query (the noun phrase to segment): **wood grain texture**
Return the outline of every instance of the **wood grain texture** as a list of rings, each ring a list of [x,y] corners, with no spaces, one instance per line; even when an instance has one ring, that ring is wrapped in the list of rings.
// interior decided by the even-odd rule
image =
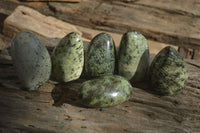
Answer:
[[[57,19],[51,16],[46,16],[31,8],[23,6],[18,6],[11,15],[6,18],[4,22],[3,32],[4,34],[5,35],[12,38],[17,32],[22,31],[30,31],[38,35],[48,38],[62,38],[67,34],[71,32],[76,32],[82,35],[82,34],[75,26]]]
[[[20,1],[33,2],[47,2],[45,1],[49,2],[51,1],[54,2],[80,2],[85,0],[22,0]]]
[[[120,28],[123,25],[119,25],[119,28],[114,25],[113,26],[112,24],[113,28],[108,25],[103,26],[98,25],[92,24],[89,22],[85,22],[90,18],[96,18],[89,15],[93,11],[87,10],[87,8],[91,8],[96,12],[100,12],[95,10],[97,8],[88,7],[83,10],[85,11],[81,10],[79,12],[79,8],[75,8],[71,7],[69,9],[65,7],[61,4],[60,8],[55,9],[51,4],[47,4],[47,2],[20,2],[16,0],[11,0],[13,1],[2,1],[0,4],[1,9],[0,10],[0,20],[3,20],[0,24],[0,29],[4,28],[2,24],[5,18],[6,17],[11,14],[14,9],[19,5],[23,5],[30,6],[35,9],[39,11],[47,16],[56,16],[63,20],[70,22],[72,24],[82,25],[86,26],[90,28],[102,29],[108,31],[116,31],[116,28],[120,34],[125,32],[127,30],[128,31],[126,26],[125,28],[126,30]],[[194,19],[198,19],[199,14],[198,10],[199,2],[196,0],[188,1],[188,2],[180,0],[169,0],[165,1],[150,0],[152,1],[140,0],[137,1],[133,0],[117,0],[113,1],[111,0],[109,1],[99,1],[99,6],[103,2],[110,4],[113,8],[109,14],[113,14],[116,4],[122,8],[129,8],[126,10],[130,10],[130,8],[125,6],[128,4],[128,6],[133,4],[141,6],[144,6],[144,8],[140,8],[141,11],[145,10],[146,6],[149,8],[153,8],[158,9],[157,13],[159,14],[159,10],[164,11],[166,11],[169,15],[171,12],[173,17],[173,13],[172,11],[176,12],[175,15],[177,15],[177,20],[179,20],[179,16],[188,16],[191,20],[192,23]],[[160,36],[165,39],[160,39],[157,41],[164,42],[170,42],[173,40],[172,44],[177,45],[181,45],[180,48],[183,49],[189,49],[190,55],[191,56],[188,56],[188,52],[182,53],[183,57],[191,58],[197,60],[199,60],[199,46],[193,46],[193,44],[188,43],[183,39],[176,39],[179,37],[175,35],[169,38],[168,39],[168,35],[166,36],[162,34],[160,34]],[[92,38],[91,33],[89,34],[88,28],[86,29],[81,29],[78,27],[79,30],[81,30],[83,38],[86,38],[90,40]],[[144,36],[152,40],[157,40],[154,38],[148,36],[154,36],[154,33],[149,32],[149,34]],[[165,16],[165,21],[172,21],[171,16],[167,16],[166,18]],[[85,19],[84,17],[80,18],[82,15],[77,16],[77,14],[81,11],[83,15],[86,15]],[[155,46],[153,43],[152,48],[155,49],[158,47],[155,42]],[[167,24],[165,25],[169,27],[170,27],[171,23]],[[67,10],[71,13],[65,13],[63,12],[68,12],[64,10]],[[181,25],[184,21],[179,24],[178,22],[177,25]],[[76,5],[78,4],[74,3],[70,5]],[[190,29],[186,28],[189,23],[184,28],[190,30]],[[195,25],[190,25],[194,28],[195,28]],[[160,26],[157,26],[158,31],[159,30]],[[115,38],[115,40],[120,40],[117,38]],[[116,41],[117,45],[118,44],[120,43]],[[94,37],[97,34],[93,34]],[[119,23],[126,21],[124,20]],[[100,18],[103,19],[107,19],[105,18]],[[161,46],[159,43],[159,47]],[[98,17],[101,17],[101,13],[100,16]],[[187,35],[190,36],[190,34]],[[84,3],[86,2],[81,2]],[[197,30],[198,32],[198,27]],[[162,32],[164,31],[159,31]]]
[[[1,34],[0,35],[0,51],[5,49],[10,43],[10,38],[7,37]]]
[[[139,84],[133,84],[133,94],[130,100],[116,107],[99,109],[100,108],[87,108],[81,105],[77,95],[77,90],[85,79],[81,79],[65,84],[61,84],[59,85],[51,81],[36,92],[28,92],[20,89],[20,83],[14,70],[10,56],[2,54],[0,54],[0,112],[0,132],[12,133],[13,132],[19,132],[28,133],[32,132],[47,133],[98,133],[102,132],[107,133],[131,133],[135,132],[140,133],[187,133],[200,133],[200,126],[199,128],[200,121],[200,62],[190,60],[186,60],[189,73],[189,78],[185,88],[184,88],[182,92],[175,96],[159,96],[148,90],[149,87],[147,83]],[[55,103],[52,97],[52,93],[55,99],[55,95],[59,96]]]
[[[182,0],[169,0],[165,1],[153,0],[150,1],[146,0],[132,0],[128,1],[118,0],[117,1],[111,0],[107,1],[107,0],[90,0],[75,4],[56,3],[50,2],[49,5],[51,10],[55,11],[55,16],[68,22],[74,23],[80,25],[91,27],[98,29],[122,33],[132,30],[135,30],[144,34],[147,38],[158,41],[176,45],[199,49],[200,39],[200,27],[199,8],[200,4],[198,0],[193,0],[186,2]]]

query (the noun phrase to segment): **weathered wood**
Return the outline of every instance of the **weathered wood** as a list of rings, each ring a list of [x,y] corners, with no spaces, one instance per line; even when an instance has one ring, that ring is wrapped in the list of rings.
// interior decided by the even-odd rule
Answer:
[[[0,35],[0,51],[4,49],[8,46],[10,42],[9,43],[10,40],[11,39],[1,34]]]
[[[193,59],[198,60],[200,60],[200,50],[196,50],[195,48],[194,52]]]
[[[52,15],[53,15],[53,12],[49,10],[49,8],[46,2],[16,2],[15,4],[14,0],[12,1],[14,2],[7,1],[4,1],[0,3],[0,8],[1,6],[0,12],[0,16],[2,13],[3,17],[3,18],[14,10],[15,6],[16,8],[18,4],[24,4],[28,6],[31,6],[36,9],[39,10],[47,15],[47,16]],[[97,32],[97,30],[92,30],[92,33],[90,30],[92,29],[87,28],[83,28],[79,26],[78,29],[83,33],[82,36],[83,38],[87,38],[87,39],[91,40],[92,38],[93,37],[101,31]],[[149,39],[150,52],[154,53],[154,54],[158,53],[160,49],[167,45],[165,45],[161,43],[159,43],[155,41],[150,41]],[[121,34],[117,33],[112,33],[110,34],[114,36],[113,37],[117,45],[119,45],[121,37]],[[177,2],[173,0],[166,4],[164,4],[160,1],[156,2],[156,3],[160,4],[158,3],[162,4],[160,5],[159,6],[163,8],[174,8],[174,6],[165,6],[169,4],[169,3]],[[198,55],[198,50],[195,50],[195,53],[192,55],[195,55],[193,58],[193,56],[189,56],[191,57],[194,59],[198,59],[198,57],[196,55]],[[175,7],[179,7],[177,9],[173,9],[176,10],[178,13],[180,7],[178,3],[174,3]],[[181,9],[184,10],[188,9],[187,10],[189,13],[189,9],[192,8],[191,4],[189,4],[187,8]],[[146,1],[138,1],[136,2],[140,2],[136,4],[145,4]],[[124,2],[130,2],[128,3],[134,2],[131,0],[120,0]],[[60,15],[60,14],[58,11],[56,14],[57,16],[61,16]],[[62,16],[64,16],[61,19],[65,18],[67,16],[65,15],[61,15]],[[184,53],[183,57],[187,56]],[[2,23],[4,20],[5,19],[2,19]],[[3,27],[1,24],[0,27]],[[154,5],[154,6],[158,6],[158,5]],[[87,25],[87,26],[91,27],[88,25]],[[157,8],[159,7],[154,7]],[[192,14],[191,12],[190,15]],[[187,58],[189,57],[188,55]],[[154,2],[156,1],[152,1]],[[164,9],[166,10],[168,9]],[[192,9],[191,11],[193,11]],[[193,14],[195,14],[194,12]],[[0,17],[1,19],[1,15]],[[11,3],[8,3],[9,2]],[[142,2],[144,3],[141,3]],[[8,6],[9,5],[11,6]]]
[[[46,1],[51,2],[49,1],[54,2],[80,2],[85,0],[22,0],[20,1],[33,2],[44,2]]]
[[[132,1],[134,4],[146,6],[160,9],[168,11],[168,12],[173,11],[174,11],[174,13],[182,15],[190,16],[195,17],[200,17],[200,13],[199,6],[200,2],[197,0],[186,1],[182,0],[167,0],[164,2],[165,1],[155,0],[141,0],[135,1],[136,0]]]
[[[178,50],[179,54],[184,58],[192,59],[196,60],[200,60],[200,50],[198,49],[194,49],[182,47],[179,47]]]
[[[2,15],[6,15],[7,16],[11,14],[14,9],[18,6],[18,4],[9,0],[2,0],[0,3],[0,14]]]
[[[194,50],[192,49],[181,47],[180,48],[179,46],[178,51],[183,58],[187,58],[192,59],[194,54]]]
[[[62,38],[67,34],[71,32],[77,32],[81,34],[82,36],[82,34],[75,26],[57,19],[53,17],[49,16],[45,16],[41,14],[35,10],[28,7],[22,6],[18,6],[12,14],[8,17],[6,19],[4,22],[3,32],[4,34],[5,35],[12,38],[16,33],[23,30],[28,31],[30,31],[38,35],[49,38]]]
[[[9,15],[14,9],[18,4],[21,4],[34,7],[34,8],[47,15],[54,15],[71,23],[86,26],[92,28],[100,29],[122,33],[126,32],[128,30],[132,30],[128,27],[132,26],[127,26],[120,25],[120,23],[129,22],[129,25],[135,24],[141,29],[147,24],[151,25],[151,22],[153,25],[148,27],[151,28],[153,26],[158,29],[156,32],[160,32],[159,36],[155,36],[153,32],[146,32],[145,36],[150,39],[157,40],[163,42],[170,42],[175,45],[179,45],[191,48],[200,49],[196,44],[199,44],[198,40],[194,39],[189,39],[196,42],[194,48],[187,40],[182,39],[178,34],[176,35],[177,32],[181,34],[183,33],[190,38],[192,34],[187,32],[197,33],[197,38],[198,38],[198,33],[199,29],[197,24],[199,19],[198,0],[192,0],[187,2],[180,0],[175,1],[173,0],[167,0],[167,2],[160,1],[154,0],[149,1],[145,0],[141,0],[135,1],[136,0],[131,0],[103,1],[107,3],[101,4],[103,2],[92,1],[93,3],[90,7],[86,7],[88,2],[82,2],[79,4],[65,4],[69,6],[67,6],[63,3],[59,4],[54,2],[49,4],[49,7],[46,3],[36,2],[15,2],[15,0],[10,1],[2,1],[0,4],[1,10],[0,8],[0,13],[4,13],[1,15]],[[170,26],[174,26],[171,28],[177,29],[173,36],[169,37],[169,36],[162,33],[171,30]],[[103,20],[107,23],[93,23],[89,20],[97,19],[103,16],[102,20]],[[145,21],[144,25],[141,21],[138,21],[133,23],[131,22],[133,19],[136,13],[141,16],[134,18],[140,19]],[[113,24],[109,25],[107,21],[112,19],[113,23],[119,20],[119,25]],[[112,16],[118,14],[114,12],[121,11],[121,8],[123,12],[124,10],[125,15],[121,15],[117,16]],[[148,20],[149,18],[150,20],[146,22],[145,17],[142,12],[146,12]],[[157,17],[159,25],[154,25],[154,20],[155,22]],[[103,11],[102,5],[108,5],[110,6],[105,6],[105,10]],[[79,8],[80,4],[85,5],[81,8]],[[136,10],[135,14],[130,11]],[[162,29],[166,26],[166,31]],[[126,21],[127,17],[131,20]],[[130,15],[126,15],[126,12],[130,14]],[[162,24],[163,28],[159,26]],[[85,31],[86,35],[87,37],[87,31]],[[134,16],[130,18],[129,16]],[[153,35],[154,37],[149,37]],[[51,12],[56,11],[58,12]],[[143,30],[146,31],[146,29]]]
[[[56,16],[68,22],[74,23],[76,24],[103,30],[111,31],[121,33],[132,30],[138,31],[145,35],[147,38],[167,43],[191,48],[200,49],[200,37],[199,30],[200,32],[199,4],[199,0],[193,0],[186,2],[182,0],[171,0],[163,1],[155,0],[147,1],[149,0],[125,1],[127,2],[110,0],[108,1],[100,0],[90,0],[75,4],[52,2],[49,3],[50,8],[54,11]]]
[[[138,132],[143,133],[152,132],[173,133],[171,132],[182,133],[200,133],[200,83],[200,62],[196,61],[186,60],[189,73],[189,78],[185,88],[184,88],[182,92],[175,96],[159,96],[150,91],[147,83],[141,84],[133,84],[133,95],[129,101],[120,105],[115,107],[99,109],[87,108],[81,105],[77,95],[77,91],[80,85],[86,79],[81,79],[66,84],[56,85],[55,82],[50,81],[47,85],[41,88],[36,92],[28,92],[20,89],[20,83],[14,70],[10,56],[6,55],[0,54],[0,121],[0,132],[4,132],[9,133],[16,132],[31,133],[29,132],[50,133],[97,133],[129,133]],[[59,90],[62,92],[62,96],[55,104],[52,97],[57,95],[55,94],[60,94]]]

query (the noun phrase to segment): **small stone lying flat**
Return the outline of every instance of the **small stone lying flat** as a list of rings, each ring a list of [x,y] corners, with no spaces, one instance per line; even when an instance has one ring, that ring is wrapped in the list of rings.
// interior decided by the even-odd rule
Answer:
[[[71,32],[76,32],[82,35],[82,34],[75,26],[60,20],[50,16],[46,16],[31,8],[23,6],[18,6],[10,16],[6,18],[6,19],[4,22],[3,33],[7,36],[12,37],[17,33],[20,31],[30,31],[36,34],[37,35],[48,38],[62,38],[67,34]]]
[[[132,87],[130,83],[124,78],[120,76],[114,75],[110,75],[112,76],[102,76],[102,77],[90,80],[87,81],[82,84],[79,90],[79,95],[82,101],[82,104],[89,107],[96,107],[100,108],[105,107],[110,107],[115,106],[121,104],[129,99],[132,95]]]

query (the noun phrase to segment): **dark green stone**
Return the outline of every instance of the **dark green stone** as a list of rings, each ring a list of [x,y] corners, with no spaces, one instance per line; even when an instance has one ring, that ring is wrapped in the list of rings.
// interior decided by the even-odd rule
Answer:
[[[85,65],[85,71],[87,75],[89,78],[93,77],[97,77],[105,75],[110,75],[114,74],[115,68],[115,49],[114,42],[112,38],[109,34],[105,33],[101,33],[99,34],[93,38],[86,54]]]
[[[51,67],[52,65],[50,56],[46,48],[39,40],[37,36],[30,32],[23,31],[18,33],[17,33],[15,37],[13,39],[11,45],[11,54],[15,69],[18,76],[24,88],[30,91],[36,90],[43,85],[48,81],[51,73]]]
[[[143,35],[137,32],[131,31],[133,32],[128,32],[123,35],[120,45],[118,57],[118,69],[119,75],[120,75],[124,77],[128,80],[135,81],[141,81],[145,79],[149,66],[149,48],[147,42],[147,41]]]
[[[105,76],[95,79],[84,82],[81,86],[79,92],[80,98],[81,96],[82,102],[83,104],[89,107],[109,107],[118,105],[126,101],[131,97],[132,93],[132,87],[130,83],[124,78],[120,76],[112,75],[114,76]]]
[[[57,81],[68,82],[79,78],[82,72],[83,68],[84,60],[84,56],[83,43],[81,37],[78,33],[72,32],[67,35],[60,41],[58,45],[55,49],[52,56],[52,70],[53,68],[52,74],[53,76]]]
[[[166,47],[158,53],[152,62],[151,66],[150,67],[150,79],[153,89],[159,93],[161,95],[173,95],[177,93],[182,90],[188,77],[187,69],[185,63],[183,59],[177,52],[173,47],[167,46],[169,47]]]

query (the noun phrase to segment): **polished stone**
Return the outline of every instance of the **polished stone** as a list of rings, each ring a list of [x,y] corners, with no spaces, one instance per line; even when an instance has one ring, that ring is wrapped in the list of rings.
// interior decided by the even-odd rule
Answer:
[[[17,34],[16,35],[12,41],[11,46],[11,54],[14,65],[16,69],[17,74],[23,86],[24,87],[28,90],[37,90],[40,86],[44,85],[46,81],[48,81],[49,78],[51,73],[51,61],[50,56],[46,48],[39,40],[35,35],[29,32],[24,31]]]
[[[114,42],[112,38],[109,34],[105,33],[101,33],[99,34],[93,38],[91,42],[88,50],[86,54],[85,65],[85,70],[88,77],[89,78],[93,77],[97,77],[106,75],[110,75],[114,74],[115,70],[115,59],[116,55]]]
[[[84,56],[83,43],[81,37],[78,33],[72,32],[67,35],[60,41],[58,45],[54,50],[52,57],[52,74],[54,79],[61,82],[67,82],[78,79],[80,76],[82,72],[84,63]]]
[[[81,98],[83,104],[89,107],[109,107],[118,105],[128,100],[132,95],[132,87],[130,83],[124,78],[123,77],[114,75],[115,76],[105,76],[91,80],[84,82],[81,86],[79,91],[79,95]]]
[[[152,85],[153,88],[152,89],[156,91],[158,94],[163,95],[172,95],[176,94],[181,91],[184,87],[185,83],[188,78],[187,68],[183,59],[177,52],[173,47],[168,46],[161,50],[156,56],[152,62],[151,66],[150,67],[150,81]]]
[[[132,32],[128,32],[123,35],[120,45],[119,49],[118,60],[118,69],[119,75],[123,76],[124,77],[128,80],[131,80],[131,82],[135,82],[142,81],[146,78],[149,66],[149,48],[147,42],[147,41],[143,35],[137,32],[133,31]]]

